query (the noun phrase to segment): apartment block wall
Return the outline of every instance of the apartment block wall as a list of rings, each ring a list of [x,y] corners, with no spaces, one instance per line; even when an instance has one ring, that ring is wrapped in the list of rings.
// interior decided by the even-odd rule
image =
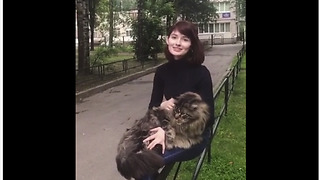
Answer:
[[[216,39],[222,38],[226,40],[222,43],[234,43],[234,39],[236,39],[238,35],[237,24],[236,10],[234,6],[231,2],[231,0],[211,0],[214,2],[219,3],[220,1],[220,5],[226,2],[230,4],[228,9],[224,9],[224,11],[218,11],[219,17],[215,22],[210,22],[208,23],[214,24],[218,23],[219,24],[229,24],[229,29],[226,33],[226,27],[224,27],[224,32],[211,32],[208,30],[205,32],[201,32],[199,29],[199,38],[202,39],[209,39],[213,37]],[[115,25],[115,32],[117,37],[114,38],[114,42],[122,42],[133,41],[132,37],[129,35],[128,31],[131,31],[130,25],[126,24]],[[100,41],[104,38],[102,33],[96,30],[94,35],[95,39],[95,41]],[[135,18],[137,17],[137,10],[133,10],[131,11],[126,12],[128,13],[130,17]],[[76,31],[76,39],[77,37],[77,29]]]
[[[207,32],[201,32],[200,30],[199,37],[200,39],[211,39],[213,37],[215,39],[215,41],[219,41],[220,38],[220,42],[226,44],[226,43],[235,43],[238,33],[237,33],[237,17],[236,17],[236,8],[235,8],[235,5],[229,0],[212,0],[213,2],[220,3],[220,8],[218,7],[219,5],[218,4],[216,4],[216,7],[218,10],[217,13],[219,15],[219,18],[215,22],[209,22],[209,24],[219,24],[222,25],[222,24],[229,24],[229,30],[228,31],[226,31],[226,28],[224,28],[224,32],[219,31],[219,32],[211,32],[207,30]],[[229,8],[223,9],[221,6],[223,6],[224,5],[224,3],[228,3],[230,5],[228,6]],[[223,9],[223,11],[219,11],[219,9]]]

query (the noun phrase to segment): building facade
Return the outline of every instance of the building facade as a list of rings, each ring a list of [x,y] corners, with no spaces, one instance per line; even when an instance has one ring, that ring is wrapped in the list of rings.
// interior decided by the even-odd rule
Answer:
[[[217,14],[220,16],[215,21],[206,23],[196,23],[198,26],[199,38],[202,40],[207,40],[214,44],[225,44],[236,43],[237,39],[239,35],[239,27],[237,15],[235,5],[232,0],[212,0],[214,4],[217,9]],[[132,30],[130,26],[131,19],[137,18],[138,14],[138,10],[133,10],[125,12],[119,13],[119,17],[126,23],[122,23],[115,25],[114,30],[114,43],[128,42],[133,41],[132,34]],[[104,40],[108,40],[108,32],[103,33],[96,29],[94,36],[96,42],[103,42]],[[165,21],[163,21],[163,22],[165,26]],[[76,33],[76,39],[77,37],[77,31]]]
[[[231,2],[231,0],[211,0],[215,3],[214,4],[217,9],[217,13],[220,17],[215,20],[217,21],[206,23],[198,23],[198,26],[199,38],[203,40],[209,40],[213,42],[213,44],[225,44],[236,43],[238,34],[237,20],[236,9],[234,3]]]

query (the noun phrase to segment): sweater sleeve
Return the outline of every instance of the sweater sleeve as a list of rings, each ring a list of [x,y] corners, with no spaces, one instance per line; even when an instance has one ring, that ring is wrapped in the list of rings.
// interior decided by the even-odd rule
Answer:
[[[160,106],[160,103],[161,105],[163,99],[164,83],[162,78],[161,77],[161,73],[160,68],[157,68],[157,69],[154,76],[153,83],[153,87],[151,95],[151,98],[149,104],[148,109],[150,109],[155,106],[156,107]]]
[[[199,95],[202,97],[205,102],[209,105],[210,117],[208,124],[207,122],[207,127],[211,127],[214,123],[215,119],[214,114],[214,107],[213,92],[212,77],[211,79],[210,71],[205,67],[204,66],[203,75],[203,76],[198,86]]]

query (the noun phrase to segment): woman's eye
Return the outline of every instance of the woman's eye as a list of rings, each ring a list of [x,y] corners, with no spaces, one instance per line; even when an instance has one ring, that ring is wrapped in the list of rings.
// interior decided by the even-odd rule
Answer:
[[[182,39],[187,42],[191,41],[187,38]]]

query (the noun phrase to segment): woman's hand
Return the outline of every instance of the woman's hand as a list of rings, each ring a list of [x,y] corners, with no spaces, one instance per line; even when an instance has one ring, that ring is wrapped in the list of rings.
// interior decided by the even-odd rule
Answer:
[[[166,101],[164,101],[160,104],[160,108],[163,109],[170,110],[168,111],[173,110],[171,109],[175,106],[174,101],[176,101],[172,98]]]
[[[164,154],[165,148],[165,132],[161,127],[157,127],[150,130],[150,131],[154,133],[154,134],[143,140],[144,143],[148,141],[152,141],[148,144],[147,149],[152,149],[154,148],[156,144],[158,144],[162,145],[162,154]]]

